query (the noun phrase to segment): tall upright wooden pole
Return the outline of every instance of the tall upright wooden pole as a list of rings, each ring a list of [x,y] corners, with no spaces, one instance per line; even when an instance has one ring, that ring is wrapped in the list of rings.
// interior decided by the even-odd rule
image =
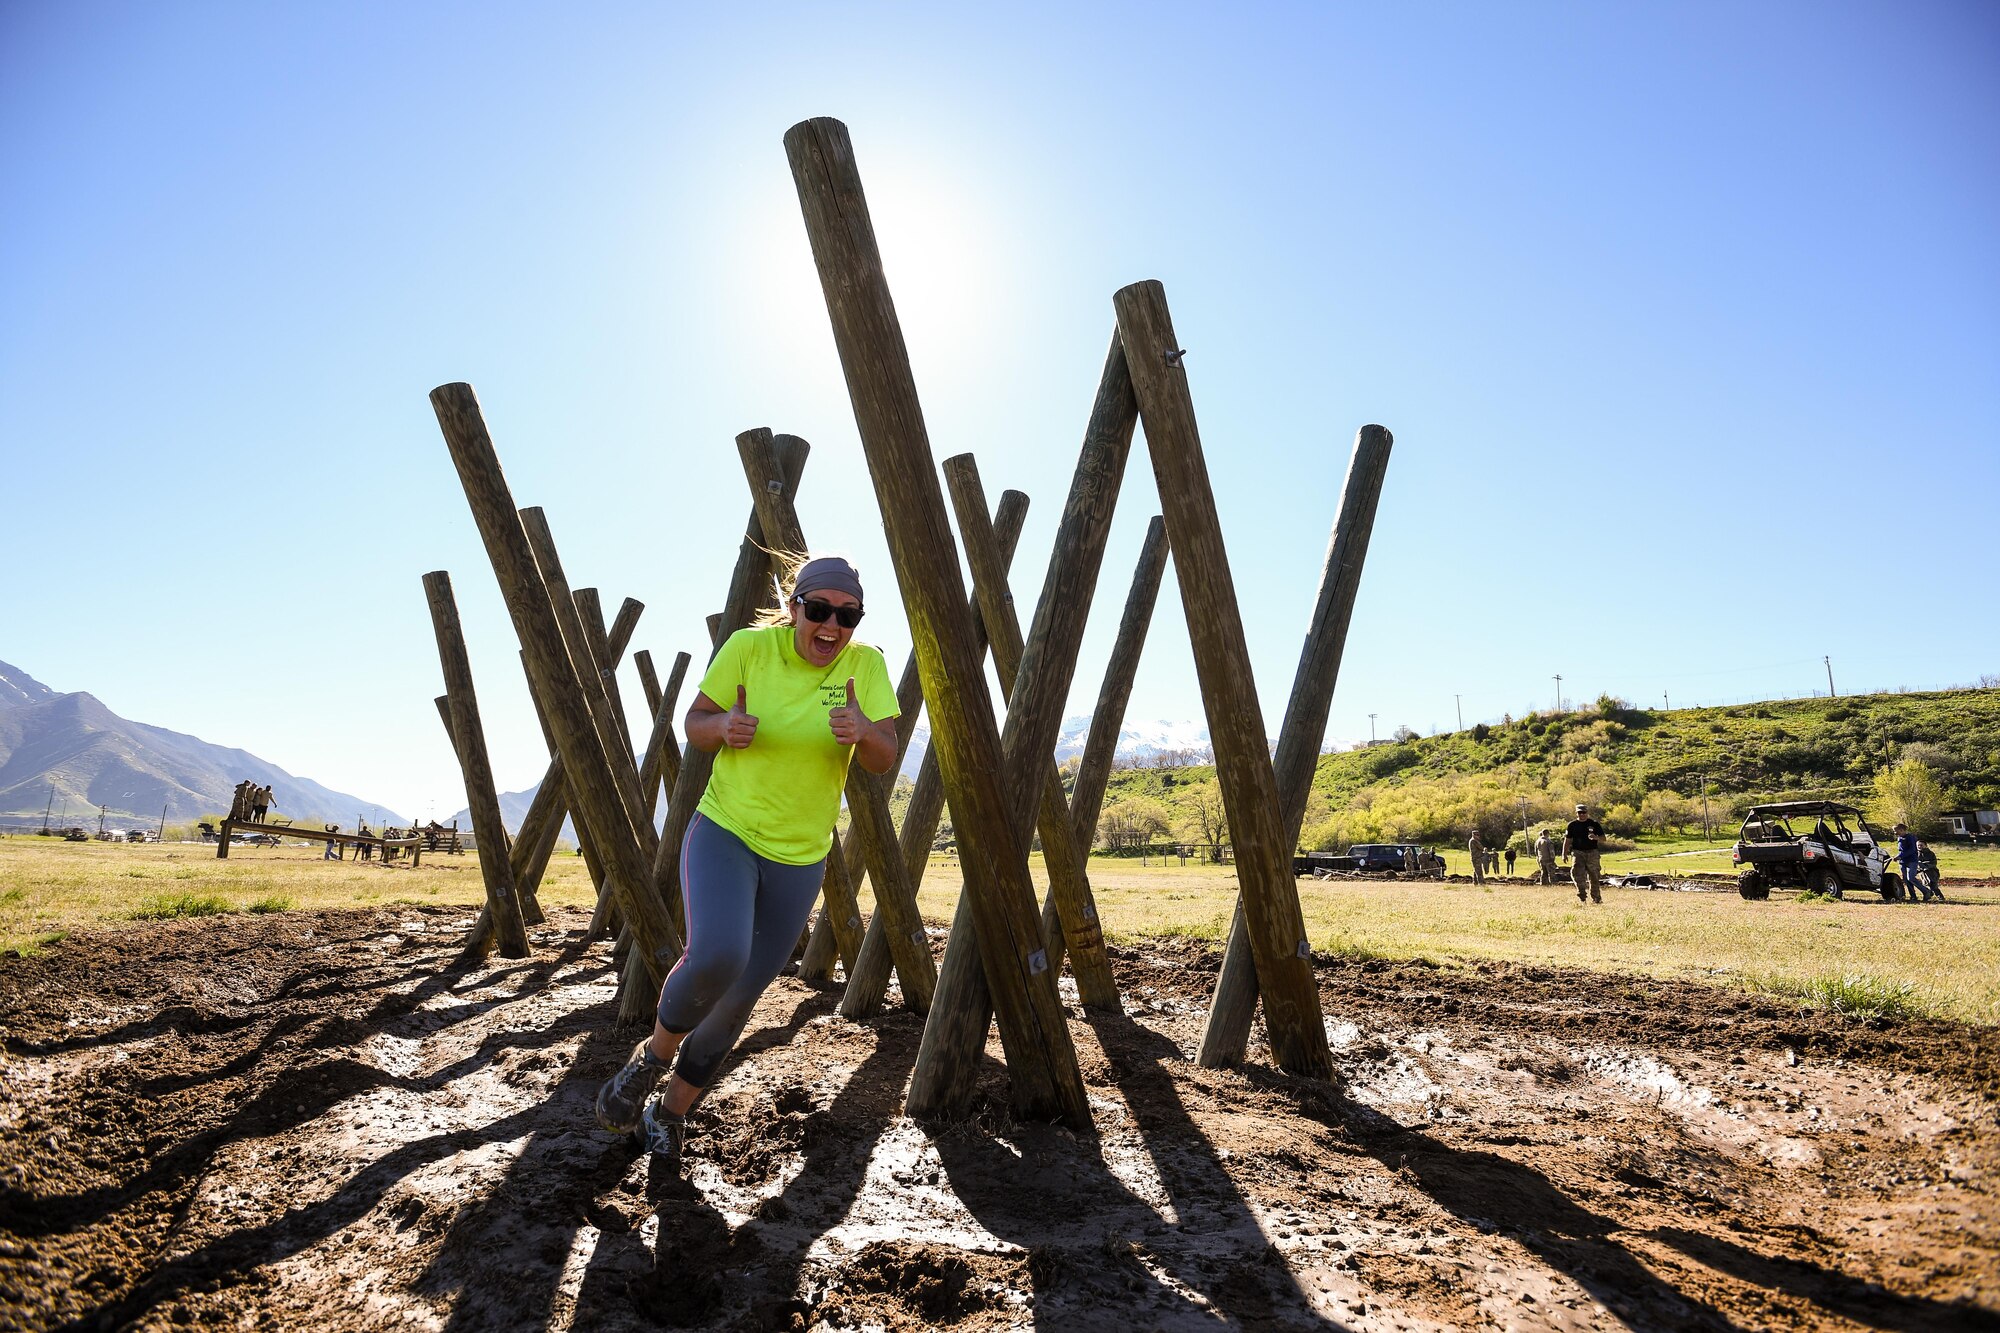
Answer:
[[[1295,1074],[1326,1077],[1332,1068],[1291,862],[1279,825],[1277,790],[1233,582],[1202,451],[1181,351],[1159,282],[1142,282],[1119,290],[1113,298],[1173,552],[1237,865],[1238,880],[1272,1046],[1280,1066]]]
[[[1093,845],[1108,778],[1164,570],[1168,551],[1164,519],[1156,515],[1149,524],[1080,759],[1071,799],[1072,828],[1079,847],[1087,853]]]
[[[897,853],[896,835],[883,787],[872,774],[850,762],[844,785],[852,828],[859,835],[864,862],[876,887],[876,911],[888,918],[888,942],[907,1005],[917,1013],[927,1012],[934,990],[936,970],[916,901]],[[738,449],[761,526],[780,548],[798,552],[809,550],[793,504],[773,482],[779,470],[768,429],[757,428],[737,436]],[[823,895],[837,935],[845,934],[843,952],[858,953],[862,937],[852,881],[843,877],[841,882],[823,877]],[[845,899],[833,896],[844,890]]]
[[[1283,845],[1288,851],[1297,845],[1332,698],[1393,441],[1389,430],[1370,424],[1358,431],[1274,759]],[[1206,1067],[1221,1067],[1240,1061],[1246,1052],[1259,990],[1249,934],[1239,899],[1196,1061]]]
[[[431,400],[530,668],[531,682],[545,701],[551,729],[575,795],[580,824],[588,827],[608,860],[607,879],[630,925],[650,973],[661,980],[682,943],[649,888],[649,872],[638,833],[625,813],[625,804],[596,732],[583,685],[573,668],[546,586],[539,574],[475,395],[469,384],[451,383],[432,390]]]
[[[973,904],[988,987],[997,1013],[1017,1113],[1031,1117],[1059,1117],[1080,1130],[1089,1127],[1088,1104],[1073,1044],[1044,947],[1024,843],[1008,817],[1001,742],[974,642],[964,586],[917,394],[846,127],[829,118],[794,125],[784,140],[918,657],[932,730],[966,863],[992,872],[970,878],[965,895]]]

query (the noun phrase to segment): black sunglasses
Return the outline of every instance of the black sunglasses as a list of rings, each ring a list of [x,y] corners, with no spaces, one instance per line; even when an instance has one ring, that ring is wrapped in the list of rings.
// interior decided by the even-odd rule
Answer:
[[[808,621],[817,624],[825,623],[831,616],[842,628],[852,629],[860,623],[864,613],[861,606],[836,606],[823,600],[795,596],[794,601],[800,604]]]

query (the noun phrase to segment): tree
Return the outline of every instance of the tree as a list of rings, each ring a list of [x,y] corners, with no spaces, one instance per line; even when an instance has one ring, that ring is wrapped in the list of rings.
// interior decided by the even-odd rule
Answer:
[[[1143,796],[1134,796],[1112,803],[1100,815],[1098,837],[1109,849],[1120,850],[1138,846],[1165,835],[1169,830],[1168,808],[1158,800]]]
[[[1694,818],[1694,804],[1686,797],[1672,790],[1660,790],[1647,793],[1639,809],[1641,822],[1647,827],[1659,832],[1678,831],[1685,828]]]
[[[1179,832],[1191,841],[1200,842],[1208,847],[1211,860],[1220,862],[1220,846],[1227,838],[1226,812],[1217,782],[1211,780],[1189,785],[1180,801],[1182,819]]]
[[[1920,835],[1929,833],[1935,828],[1946,803],[1946,795],[1936,776],[1928,766],[1916,759],[1906,759],[1892,768],[1879,773],[1874,780],[1877,814],[1886,824],[1904,823]]]

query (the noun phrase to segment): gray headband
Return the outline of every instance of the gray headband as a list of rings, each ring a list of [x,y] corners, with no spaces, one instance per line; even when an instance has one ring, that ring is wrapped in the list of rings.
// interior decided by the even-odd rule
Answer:
[[[814,592],[830,590],[847,593],[859,603],[865,601],[858,573],[850,563],[841,557],[827,556],[811,560],[801,567],[795,579],[793,596],[802,597]]]

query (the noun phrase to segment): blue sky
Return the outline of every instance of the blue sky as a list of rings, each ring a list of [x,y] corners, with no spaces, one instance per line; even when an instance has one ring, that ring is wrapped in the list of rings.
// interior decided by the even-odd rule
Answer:
[[[419,577],[453,572],[502,784],[525,786],[544,763],[503,610],[425,396],[445,380],[478,387],[518,501],[546,507],[573,581],[648,603],[636,643],[667,661],[718,607],[747,503],[732,436],[763,424],[814,442],[799,507],[809,538],[852,554],[871,581],[869,636],[899,665],[909,643],[780,142],[795,120],[832,114],[851,126],[938,456],[974,451],[988,486],[1032,495],[1015,586],[1035,594],[1112,324],[1111,292],[1142,277],[1164,281],[1183,344],[1268,725],[1277,728],[1355,428],[1379,421],[1397,440],[1327,739],[1445,726],[1550,704],[1558,671],[1566,695],[1693,703],[1824,689],[1823,654],[1847,688],[1950,685],[2000,670],[1991,534],[2000,482],[2000,10],[1987,4],[801,7],[0,4],[0,543],[11,577],[0,654],[58,689],[89,689],[125,715],[195,733],[414,814],[463,803],[430,699],[442,688]],[[1135,453],[1071,704],[1090,705],[1154,494],[1143,450]],[[1167,590],[1131,716],[1183,719],[1200,711],[1179,600]]]

